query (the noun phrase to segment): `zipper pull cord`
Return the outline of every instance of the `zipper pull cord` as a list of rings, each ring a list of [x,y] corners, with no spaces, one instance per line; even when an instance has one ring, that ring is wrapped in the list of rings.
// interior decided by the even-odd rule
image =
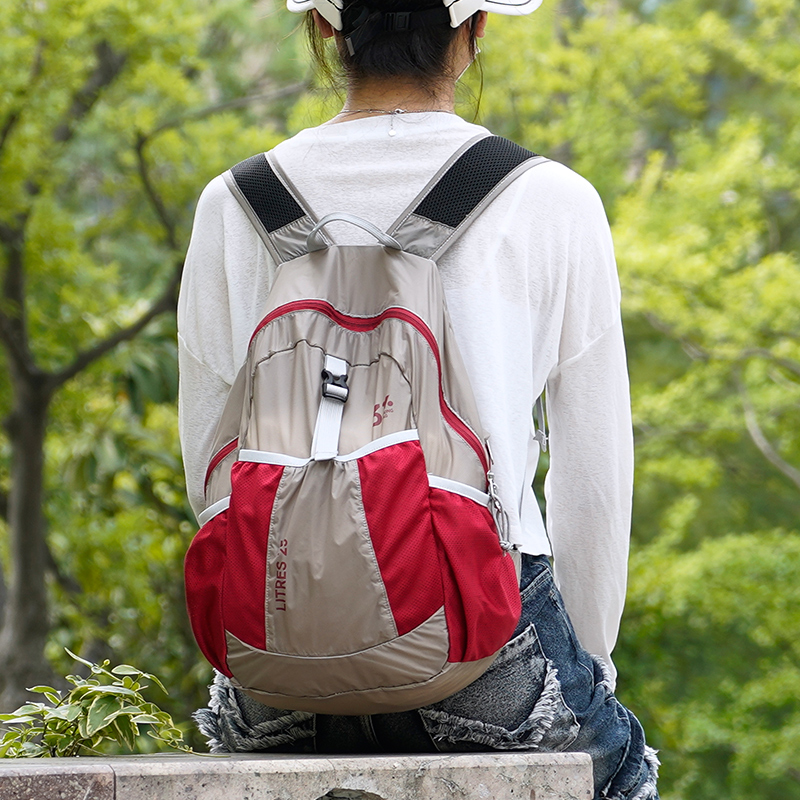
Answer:
[[[501,548],[505,551],[509,551],[514,549],[514,545],[510,542],[510,523],[508,515],[501,503],[499,496],[498,488],[492,471],[487,472],[488,490],[490,501],[490,510],[496,525]]]
[[[489,509],[496,524],[500,546],[506,553],[517,548],[510,541],[510,522],[509,517],[502,504],[493,471],[494,460],[488,436],[484,442],[486,452],[490,466],[487,476],[487,480],[489,499]]]

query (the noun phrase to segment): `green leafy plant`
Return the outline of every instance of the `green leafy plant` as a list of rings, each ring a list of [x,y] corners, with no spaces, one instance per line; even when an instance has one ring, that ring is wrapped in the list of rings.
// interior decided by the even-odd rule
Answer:
[[[46,686],[35,686],[28,691],[44,696],[48,702],[33,702],[25,704],[12,713],[0,715],[0,723],[9,728],[0,739],[0,757],[61,757],[106,752],[109,748],[135,751],[140,727],[149,725],[148,735],[161,745],[187,752],[191,750],[183,743],[183,735],[170,716],[153,703],[146,701],[142,693],[152,683],[168,693],[159,679],[134,667],[122,664],[109,669],[110,663],[107,659],[98,665],[83,659],[66,650],[70,656],[90,669],[89,678],[69,674],[65,679],[75,687],[65,692]]]

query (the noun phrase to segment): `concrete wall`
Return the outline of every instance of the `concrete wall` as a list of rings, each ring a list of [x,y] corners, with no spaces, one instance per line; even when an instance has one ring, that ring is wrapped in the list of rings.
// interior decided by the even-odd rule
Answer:
[[[592,765],[588,755],[576,753],[562,754],[505,753],[495,754],[411,756],[316,757],[257,754],[228,756],[194,755],[137,756],[108,758],[34,759],[0,760],[0,800],[417,800],[592,800]]]

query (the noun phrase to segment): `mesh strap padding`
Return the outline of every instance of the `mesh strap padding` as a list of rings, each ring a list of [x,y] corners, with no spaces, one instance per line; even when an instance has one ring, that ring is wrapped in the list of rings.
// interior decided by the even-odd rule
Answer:
[[[263,154],[258,154],[241,162],[232,168],[231,172],[242,193],[268,232],[271,233],[306,215],[306,211],[302,208],[277,176]]]
[[[463,153],[452,165],[420,203],[413,213],[456,229],[490,192],[515,168],[536,154],[500,136],[489,136],[479,141]]]

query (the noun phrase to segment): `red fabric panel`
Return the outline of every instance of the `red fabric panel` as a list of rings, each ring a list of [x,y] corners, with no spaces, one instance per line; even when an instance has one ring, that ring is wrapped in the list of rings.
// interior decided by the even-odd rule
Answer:
[[[402,635],[414,629],[442,607],[444,600],[436,543],[432,532],[428,496],[428,483],[424,459],[419,441],[399,443],[365,456],[358,461],[364,509],[375,553],[398,631]]]
[[[228,631],[242,641],[258,649],[266,650],[265,607],[267,544],[273,505],[283,470],[283,466],[237,461],[232,467],[231,476],[233,489],[229,511],[229,525],[223,602],[225,625]]]
[[[435,530],[441,547],[442,569],[445,579],[445,609],[450,637],[449,662],[475,661],[492,655],[508,641],[516,626],[521,612],[519,586],[512,558],[501,549],[492,517],[487,509],[467,498],[439,489],[430,488],[430,502]]]
[[[222,614],[222,591],[226,544],[226,523],[227,511],[223,511],[203,526],[193,540],[187,552],[184,565],[186,598],[188,613],[194,635],[203,654],[216,669],[229,677],[231,673],[226,664],[227,653]]]

